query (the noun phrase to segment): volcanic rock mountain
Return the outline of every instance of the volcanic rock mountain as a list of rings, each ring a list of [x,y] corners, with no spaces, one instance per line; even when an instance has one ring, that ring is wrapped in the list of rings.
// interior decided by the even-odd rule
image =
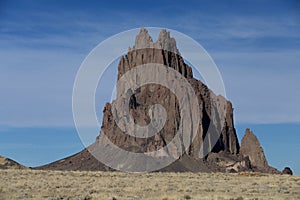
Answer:
[[[150,63],[162,64],[175,70],[185,77],[194,90],[199,103],[200,117],[199,127],[190,146],[181,148],[176,145],[174,149],[164,152],[164,155],[170,156],[178,159],[170,165],[163,168],[157,171],[174,171],[181,172],[185,171],[202,172],[227,172],[254,171],[273,173],[279,173],[276,169],[269,167],[262,149],[256,137],[251,131],[247,129],[240,148],[234,124],[232,103],[220,95],[216,95],[203,83],[193,77],[192,69],[184,60],[177,48],[175,39],[171,37],[169,32],[164,29],[159,34],[158,40],[154,42],[146,29],[142,28],[136,38],[134,46],[128,49],[128,53],[121,57],[118,66],[118,80],[128,71],[138,66]],[[115,102],[107,103],[103,110],[103,119],[100,133],[95,142],[88,148],[74,155],[38,168],[39,169],[74,170],[103,170],[101,171],[113,170],[93,157],[90,151],[97,151],[98,145],[108,145],[104,140],[104,135],[115,145],[127,151],[138,153],[146,153],[156,151],[162,148],[171,142],[177,131],[181,120],[178,100],[175,95],[167,88],[161,85],[153,84],[149,84],[141,87],[134,91],[130,91],[130,114],[136,123],[142,126],[148,124],[151,120],[149,114],[149,107],[154,104],[159,104],[163,106],[167,112],[167,119],[162,129],[156,134],[148,138],[140,138],[134,137],[135,133],[127,134],[119,128],[114,117],[115,108],[113,106]],[[203,157],[199,156],[200,149],[202,145],[211,152]],[[212,138],[214,134],[219,135],[216,144],[212,143]],[[130,166],[133,160],[127,160],[122,164]],[[108,159],[114,159],[113,155],[106,155]],[[208,136],[208,144],[203,142],[207,135]],[[182,155],[179,152],[186,148]],[[208,135],[208,131],[213,134]]]

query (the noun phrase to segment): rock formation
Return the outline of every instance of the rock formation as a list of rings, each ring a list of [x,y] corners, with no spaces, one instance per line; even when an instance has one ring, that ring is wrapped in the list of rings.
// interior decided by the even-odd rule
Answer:
[[[146,29],[142,28],[136,38],[134,46],[128,50],[128,53],[121,58],[118,65],[118,80],[128,71],[140,65],[151,63],[162,64],[177,71],[184,76],[193,88],[199,103],[200,109],[200,118],[199,127],[192,143],[180,158],[173,163],[159,171],[201,171],[210,172],[214,171],[231,172],[254,170],[266,172],[271,172],[261,147],[257,139],[251,131],[247,129],[240,148],[235,130],[233,118],[233,108],[231,102],[219,95],[215,95],[206,85],[193,77],[192,69],[189,65],[185,63],[177,48],[175,39],[170,37],[170,33],[163,29],[159,35],[158,40],[154,42]],[[100,134],[97,138],[95,143],[88,148],[93,150],[97,149],[97,145],[106,145],[103,141],[104,134],[115,145],[127,151],[139,153],[146,153],[155,151],[160,149],[169,143],[176,134],[181,118],[179,108],[178,100],[174,94],[167,88],[163,86],[155,84],[149,84],[139,88],[134,91],[129,91],[131,95],[129,105],[130,113],[136,123],[142,126],[146,125],[150,122],[149,111],[149,107],[154,104],[159,104],[163,106],[167,112],[167,120],[161,131],[153,136],[148,138],[140,138],[134,137],[135,133],[128,134],[122,131],[118,126],[114,117],[114,102],[106,103],[103,113],[103,120]],[[86,149],[75,155],[38,168],[40,169],[89,170],[112,170],[98,161]],[[199,157],[200,148],[209,130],[213,134],[219,134],[216,144],[209,144],[204,147],[212,151],[204,158]],[[178,147],[173,150],[164,154],[174,157],[179,155],[180,148]],[[131,160],[127,160],[126,164],[130,165]],[[134,81],[139,82],[138,76],[133,82]],[[211,134],[208,140],[211,140]]]
[[[193,87],[195,91],[202,111],[199,115],[201,116],[200,127],[197,135],[187,154],[197,160],[202,140],[206,136],[209,125],[216,126],[211,129],[214,131],[221,131],[221,135],[216,145],[212,148],[214,152],[225,151],[232,154],[238,154],[239,150],[239,146],[233,122],[233,109],[231,103],[221,96],[217,96],[205,85],[200,81],[193,78],[192,69],[186,64],[181,56],[177,54],[178,50],[176,44],[175,39],[170,37],[170,33],[163,29],[159,35],[157,42],[153,43],[151,37],[145,29],[142,29],[136,39],[134,47],[124,56],[121,59],[118,66],[118,79],[128,71],[140,65],[148,63],[156,63],[164,65],[174,69],[183,75]],[[180,122],[179,107],[175,95],[168,89],[160,85],[149,84],[140,88],[133,94],[134,100],[130,110],[131,114],[137,123],[141,125],[145,125],[149,123],[150,119],[148,115],[149,106],[155,104],[161,104],[167,111],[167,120],[165,125],[161,132],[153,137],[145,139],[136,138],[121,131],[113,119],[112,107],[111,103],[107,103],[104,109],[104,113],[101,132],[99,139],[105,134],[112,142],[123,149],[130,150],[134,147],[136,152],[146,152],[158,150],[171,141],[176,133],[176,129]],[[225,119],[222,130],[217,130],[219,125],[214,125],[213,113],[211,112],[218,110],[216,107],[224,107],[226,111]],[[167,48],[167,50],[160,48]]]
[[[261,146],[259,141],[252,131],[248,128],[247,128],[245,132],[243,139],[242,137],[240,152],[243,156],[248,156],[250,160],[251,165],[254,170],[264,172],[279,173],[279,171],[269,166],[262,147]]]
[[[256,168],[261,168],[263,169],[269,166],[268,165],[268,164],[264,154],[264,152],[257,138],[250,129],[246,129],[244,136],[241,143],[241,147],[240,150],[243,155],[248,156],[250,160],[252,165],[258,167]]]

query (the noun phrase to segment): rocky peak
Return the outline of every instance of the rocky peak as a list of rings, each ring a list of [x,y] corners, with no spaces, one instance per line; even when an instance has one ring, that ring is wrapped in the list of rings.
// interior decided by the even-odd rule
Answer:
[[[154,48],[162,49],[167,50],[171,52],[177,53],[178,54],[179,52],[176,45],[176,41],[175,39],[170,37],[170,32],[165,29],[162,29],[159,35],[158,39],[154,44]]]
[[[269,167],[264,153],[263,149],[260,144],[260,143],[257,138],[252,131],[248,128],[246,130],[243,138],[241,144],[240,152],[245,156],[249,156],[250,161],[253,166],[255,166],[260,169],[266,169]]]
[[[170,32],[165,29],[162,29],[156,42],[154,43],[152,38],[149,34],[147,29],[143,28],[141,28],[139,33],[136,37],[135,44],[133,47],[133,49],[129,48],[129,51],[133,50],[149,48],[161,49],[178,54],[179,54],[179,52],[176,45],[176,40],[170,36]]]
[[[159,35],[158,40],[154,43],[151,37],[148,32],[145,28],[141,28],[140,32],[136,37],[135,44],[132,49],[130,48],[128,49],[128,53],[122,57],[119,63],[118,68],[118,79],[124,74],[128,71],[137,66],[149,63],[153,63],[162,64],[170,67],[181,73],[184,77],[189,78],[193,78],[192,68],[185,63],[183,58],[180,54],[177,48],[175,39],[170,36],[170,32],[166,31],[167,30],[163,28]]]
[[[144,29],[146,28],[141,28],[139,33],[136,37],[135,44],[133,48],[134,49],[151,48],[153,48],[153,41],[151,36],[149,35],[148,30]]]

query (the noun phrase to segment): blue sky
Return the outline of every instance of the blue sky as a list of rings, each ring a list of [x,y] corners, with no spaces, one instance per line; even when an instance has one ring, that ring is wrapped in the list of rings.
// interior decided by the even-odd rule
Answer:
[[[1,1],[0,6],[0,155],[10,156],[23,163],[32,166],[43,164],[68,155],[80,150],[82,146],[74,128],[72,113],[72,88],[76,73],[82,61],[95,46],[108,37],[126,30],[139,27],[163,27],[180,31],[195,39],[205,48],[215,61],[223,77],[228,98],[233,104],[239,137],[243,137],[244,127],[249,126],[260,139],[271,164],[281,169],[286,162],[300,175],[300,164],[298,160],[300,131],[300,109],[298,103],[300,99],[300,59],[300,3],[296,1],[239,1],[216,1],[212,2],[198,1],[181,2],[177,1],[98,1],[71,1]],[[101,113],[104,101],[110,99],[109,91],[97,95],[99,112]],[[275,145],[279,142],[282,137],[281,147]],[[278,155],[278,148],[285,152]],[[47,143],[42,142],[44,138]]]

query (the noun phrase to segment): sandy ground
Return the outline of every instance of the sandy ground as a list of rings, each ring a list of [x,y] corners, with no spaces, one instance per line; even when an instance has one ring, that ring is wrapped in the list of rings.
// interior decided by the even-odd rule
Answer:
[[[300,176],[278,175],[272,175],[248,173],[233,174],[211,173],[141,173],[101,172],[56,171],[22,170],[11,169],[7,170],[0,170],[0,199],[87,199],[104,199],[108,200],[131,199],[158,199],[162,200],[173,199],[274,199],[300,199]]]

